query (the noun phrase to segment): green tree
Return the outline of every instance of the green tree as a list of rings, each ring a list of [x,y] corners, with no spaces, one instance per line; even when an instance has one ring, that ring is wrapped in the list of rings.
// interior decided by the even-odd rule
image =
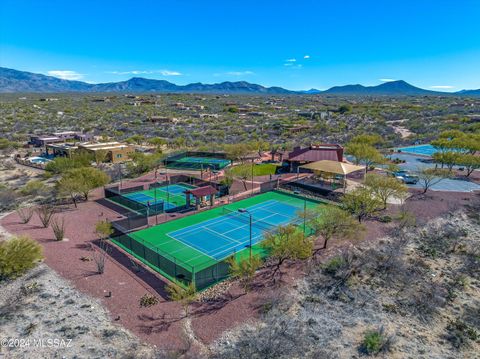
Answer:
[[[138,152],[136,152],[131,155],[132,162],[127,163],[127,168],[128,172],[132,175],[140,175],[142,174],[158,168],[163,162],[165,156],[161,153],[146,154]]]
[[[75,208],[77,208],[77,204],[78,196],[82,193],[84,189],[84,184],[80,179],[73,176],[65,174],[57,181],[56,186],[58,193],[62,196],[69,196],[74,204]]]
[[[422,168],[417,173],[419,180],[420,186],[421,184],[423,191],[423,195],[433,186],[450,177],[451,177],[451,171],[444,169],[426,168]]]
[[[408,187],[393,177],[389,177],[376,174],[368,174],[365,180],[365,184],[370,190],[372,194],[382,201],[383,205],[383,209],[387,209],[387,202],[390,197],[394,197],[400,199],[404,199],[408,192]]]
[[[445,166],[451,171],[453,168],[453,166],[457,165],[462,157],[462,154],[458,152],[452,151],[447,151],[443,152],[437,152],[432,155],[433,160],[437,163],[440,163],[442,168]]]
[[[245,258],[238,260],[234,257],[230,257],[227,261],[229,265],[229,270],[231,277],[239,279],[246,293],[248,291],[253,280],[255,274],[262,264],[262,259],[257,255],[255,255],[250,258]]]
[[[470,176],[473,171],[477,169],[480,169],[480,156],[478,156],[470,154],[462,154],[459,159],[457,164],[463,166],[466,170],[467,172],[466,177]]]
[[[352,110],[352,106],[348,104],[344,104],[340,106],[339,105],[338,112],[342,114],[351,112]]]
[[[37,262],[43,259],[42,251],[42,247],[35,241],[26,236],[18,236],[20,237],[15,237],[8,240],[0,241],[0,280],[11,278],[14,278],[24,273],[35,266]]]
[[[92,154],[83,151],[73,154],[71,158],[65,157],[58,157],[51,161],[46,164],[45,170],[54,174],[61,174],[75,168],[89,167],[94,160],[93,154]]]
[[[101,240],[103,240],[107,238],[114,233],[113,228],[111,223],[105,220],[106,221],[101,221],[97,222],[95,227],[95,231]]]
[[[248,189],[247,184],[247,180],[252,179],[253,171],[253,167],[252,169],[253,164],[249,164],[248,163],[244,164],[238,165],[230,169],[229,173],[232,174],[239,179],[240,179],[244,187],[244,190],[247,191]]]
[[[349,239],[354,237],[355,235],[359,235],[363,227],[347,212],[341,208],[335,205],[327,205],[321,206],[315,209],[316,214],[308,223],[309,227],[313,229],[315,235],[319,235],[323,238],[324,242],[322,249],[327,248],[328,241],[333,238],[342,238]]]
[[[300,232],[297,227],[293,225],[289,225],[287,226],[279,227],[276,232],[266,234],[264,241],[261,243],[262,247],[266,249],[271,259],[276,261],[272,274],[273,279],[279,271],[283,263],[288,260],[300,260],[308,258],[313,254],[313,242],[311,238],[306,237],[305,238],[301,230]]]
[[[189,307],[195,300],[197,292],[195,285],[192,281],[186,288],[175,282],[171,282],[166,286],[166,290],[170,299],[170,300],[180,302],[184,310],[185,317],[189,317]]]
[[[89,167],[84,167],[82,168],[77,168],[70,170],[64,174],[60,182],[65,181],[70,184],[70,188],[75,187],[78,192],[82,194],[85,200],[88,201],[89,193],[94,189],[108,184],[110,180],[109,176],[102,171],[95,168]]]
[[[370,167],[376,164],[381,164],[385,162],[385,158],[376,148],[369,144],[365,143],[357,143],[355,142],[347,144],[346,148],[346,152],[354,157],[354,163],[358,165],[362,163],[366,166],[366,173]]]
[[[167,143],[168,142],[164,139],[159,137],[152,137],[147,140],[147,142],[151,145],[155,146],[157,151],[161,151],[162,147],[166,145]]]
[[[379,210],[382,206],[382,201],[373,194],[368,188],[363,187],[359,187],[344,195],[341,200],[341,204],[342,208],[353,215],[357,218],[359,223],[373,214]]]

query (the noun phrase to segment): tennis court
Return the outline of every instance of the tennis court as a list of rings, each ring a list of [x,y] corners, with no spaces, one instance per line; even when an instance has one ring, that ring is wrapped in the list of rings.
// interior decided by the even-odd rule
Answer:
[[[143,204],[152,206],[158,203],[164,202],[164,210],[168,210],[173,208],[180,207],[186,205],[186,196],[184,192],[189,189],[195,188],[196,187],[185,184],[174,184],[170,185],[161,187],[151,188],[147,190],[125,194],[124,196],[133,200],[139,202]]]
[[[438,151],[433,145],[429,144],[424,144],[422,145],[418,145],[405,147],[397,148],[396,150],[400,152],[411,153],[409,154],[424,156],[432,157]],[[449,149],[449,151],[456,152],[462,152],[462,150],[460,149]]]
[[[278,226],[285,225],[298,222],[298,212],[303,211],[301,207],[275,200],[270,200],[265,202],[242,209],[243,212],[233,211],[224,206],[224,213],[222,216],[209,220],[172,232],[168,233],[169,237],[196,249],[208,256],[216,260],[221,260],[230,255],[250,246],[250,214],[252,217],[252,245],[258,243],[264,236],[266,232],[274,230]]]
[[[177,155],[167,158],[165,161],[165,165],[169,168],[189,169],[196,170],[207,170],[205,169],[220,170],[231,164],[230,160],[224,158],[214,157],[215,154],[211,154],[211,156],[203,156],[199,155],[197,156],[186,153],[184,154]]]
[[[197,288],[201,289],[228,277],[228,265],[225,260],[232,255],[242,258],[249,253],[250,235],[250,214],[252,218],[252,251],[262,256],[266,255],[265,251],[260,244],[265,237],[266,233],[273,230],[282,225],[304,223],[298,216],[305,207],[310,208],[318,206],[320,202],[296,195],[278,191],[273,191],[262,194],[221,207],[198,213],[135,232],[113,240],[118,244],[148,265],[170,279],[179,280],[186,284],[194,280]]]

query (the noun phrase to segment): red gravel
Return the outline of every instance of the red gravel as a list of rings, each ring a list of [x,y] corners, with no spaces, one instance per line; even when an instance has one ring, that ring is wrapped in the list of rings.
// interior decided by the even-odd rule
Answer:
[[[42,228],[36,214],[29,224],[21,224],[16,212],[4,217],[1,222],[8,231],[15,234],[26,234],[39,241],[43,245],[46,264],[72,283],[81,291],[100,299],[109,310],[112,318],[147,342],[167,350],[176,350],[186,348],[182,327],[183,310],[179,304],[168,301],[164,288],[167,282],[159,275],[141,266],[137,272],[130,256],[114,247],[107,261],[104,274],[97,275],[94,261],[81,261],[81,257],[92,257],[91,244],[96,237],[94,231],[95,223],[100,220],[117,218],[118,214],[100,205],[92,200],[100,198],[102,191],[98,190],[87,203],[80,203],[78,208],[66,207],[57,215],[65,217],[67,241],[55,242],[52,230]],[[265,282],[259,274],[254,290],[246,294],[235,283],[222,299],[209,303],[195,303],[191,308],[192,323],[196,336],[206,343],[210,343],[217,338],[226,330],[255,317],[260,313],[264,305],[278,297],[279,289]],[[424,196],[415,196],[407,201],[406,207],[422,220],[441,215],[469,202],[476,195],[471,193],[451,193],[432,192]],[[374,221],[368,221],[365,238],[371,240],[381,237],[392,224],[387,225]],[[295,265],[283,270],[286,273],[280,288],[302,275],[302,265]],[[149,308],[141,308],[139,304],[140,298],[147,293],[155,294],[160,300],[158,304]],[[150,174],[128,184],[133,185],[151,182],[154,176]],[[336,245],[343,245],[332,241],[329,252],[334,251]],[[106,297],[111,291],[112,297]]]

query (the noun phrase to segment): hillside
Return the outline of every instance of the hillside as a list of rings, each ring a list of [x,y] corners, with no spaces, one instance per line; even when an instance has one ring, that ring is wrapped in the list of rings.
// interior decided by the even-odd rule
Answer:
[[[340,86],[336,86],[324,91],[313,89],[302,91],[293,91],[278,87],[268,87],[243,81],[232,82],[228,81],[214,84],[193,83],[185,85],[177,85],[168,81],[135,77],[125,81],[107,83],[91,84],[79,81],[63,80],[55,77],[0,67],[0,93],[39,92],[49,93],[58,92],[138,92],[175,93],[214,93],[237,94],[319,94],[349,96],[423,96],[427,95],[436,96],[480,96],[480,90],[464,90],[453,93],[426,90],[414,86],[402,80],[388,82],[375,86],[364,86],[360,84]]]

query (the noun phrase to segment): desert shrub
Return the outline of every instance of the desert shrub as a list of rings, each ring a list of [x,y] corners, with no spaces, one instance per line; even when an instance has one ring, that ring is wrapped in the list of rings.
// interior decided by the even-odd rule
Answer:
[[[331,259],[325,263],[322,267],[324,273],[331,275],[335,275],[339,269],[345,265],[345,259],[340,256],[336,256]]]
[[[21,223],[26,224],[30,221],[34,213],[34,208],[30,207],[21,207],[16,209],[16,211],[21,221]]]
[[[14,208],[16,204],[17,196],[16,192],[12,190],[7,187],[3,187],[5,188],[0,188],[0,210],[8,210]]]
[[[467,234],[466,230],[455,224],[449,223],[430,226],[419,232],[419,244],[418,248],[425,255],[434,258],[443,256],[451,252],[455,252],[459,243]]]
[[[41,246],[35,241],[25,236],[21,236],[0,242],[0,280],[17,277],[35,266],[35,264],[43,258]]]
[[[110,252],[110,248],[106,242],[105,240],[100,240],[99,243],[99,248],[94,250],[93,255],[93,261],[95,262],[98,275],[99,274],[103,274],[105,269],[105,265],[107,256]]]
[[[51,226],[54,233],[55,239],[57,241],[61,241],[64,239],[65,233],[65,221],[64,217],[58,218],[60,217],[54,217],[51,221]]]
[[[406,288],[401,294],[399,301],[405,309],[409,310],[413,314],[417,316],[421,321],[427,322],[436,314],[437,314],[440,308],[443,308],[451,297],[451,292],[444,286],[441,283],[433,281],[428,282],[424,281],[422,282],[418,281],[416,285],[412,285]]]
[[[53,216],[55,211],[55,207],[52,205],[48,204],[44,204],[38,207],[37,206],[36,212],[44,228],[48,227]]]
[[[455,321],[451,321],[447,326],[446,331],[447,329],[446,339],[451,343],[453,347],[457,349],[461,349],[469,346],[471,341],[475,341],[480,339],[480,335],[477,330],[476,330],[463,321],[457,318]]]
[[[392,217],[388,215],[386,215],[379,218],[379,220],[380,222],[385,223],[390,223],[392,221]]]
[[[363,340],[360,346],[360,350],[365,353],[369,355],[375,355],[381,352],[386,352],[390,350],[393,343],[393,336],[387,336],[384,332],[383,326],[376,330],[369,330],[365,332]]]
[[[29,195],[36,196],[46,192],[47,191],[47,187],[42,181],[36,180],[30,180],[24,187],[20,189],[20,193],[23,195],[27,196]]]
[[[158,302],[158,298],[153,295],[151,295],[147,293],[148,294],[143,295],[140,300],[140,306],[143,307],[149,307],[157,304]]]

